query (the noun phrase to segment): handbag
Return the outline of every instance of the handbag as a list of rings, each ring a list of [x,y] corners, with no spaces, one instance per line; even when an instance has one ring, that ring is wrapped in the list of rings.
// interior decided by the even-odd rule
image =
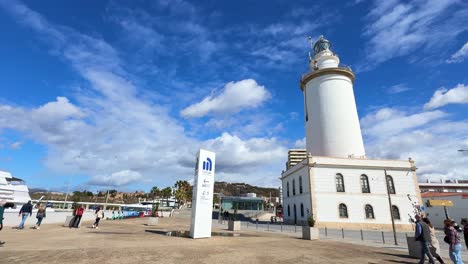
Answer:
[[[443,241],[449,244],[451,244],[449,237],[446,235],[443,240],[445,240]]]

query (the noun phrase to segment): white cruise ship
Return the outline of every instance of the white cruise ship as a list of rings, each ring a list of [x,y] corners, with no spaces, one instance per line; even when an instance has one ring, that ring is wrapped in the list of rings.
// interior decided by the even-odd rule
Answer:
[[[23,180],[18,178],[13,177],[9,172],[0,171],[0,200],[4,198],[8,202],[14,203],[16,207],[26,203],[31,199],[28,188]]]

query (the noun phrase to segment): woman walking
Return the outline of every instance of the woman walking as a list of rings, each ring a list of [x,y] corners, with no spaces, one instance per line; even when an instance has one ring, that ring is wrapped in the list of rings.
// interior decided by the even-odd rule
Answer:
[[[103,210],[100,209],[100,207],[98,207],[95,212],[96,218],[94,225],[93,223],[93,228],[98,229],[98,226],[101,219],[104,218],[104,214]]]
[[[429,226],[430,234],[430,242],[431,244],[430,249],[432,256],[436,258],[440,263],[445,263],[441,257],[440,254],[440,249],[439,242],[436,237],[435,230],[430,220],[426,217],[424,218],[423,219],[423,223],[424,222]]]
[[[447,219],[445,220],[444,221],[444,226],[445,235],[444,241],[450,245],[449,249],[449,253],[450,257],[454,264],[464,264],[462,260],[461,253],[461,240],[458,234],[453,225],[454,225],[452,220],[451,219]]]
[[[36,216],[37,220],[36,224],[34,228],[36,229],[40,229],[40,226],[43,219],[44,218],[46,217],[46,208],[42,205],[39,204],[38,206],[39,206]]]

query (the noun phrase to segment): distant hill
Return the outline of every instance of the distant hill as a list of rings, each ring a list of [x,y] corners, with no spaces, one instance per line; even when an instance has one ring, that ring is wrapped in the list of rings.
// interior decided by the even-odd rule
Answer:
[[[254,186],[244,183],[235,183],[219,182],[215,182],[214,189],[214,193],[221,193],[225,196],[241,196],[247,193],[256,193],[258,197],[269,197],[271,192],[272,197],[279,197],[279,192],[278,188],[266,188],[262,187]]]
[[[29,188],[29,192],[30,194],[39,193],[43,193],[48,191],[46,189],[38,188]]]

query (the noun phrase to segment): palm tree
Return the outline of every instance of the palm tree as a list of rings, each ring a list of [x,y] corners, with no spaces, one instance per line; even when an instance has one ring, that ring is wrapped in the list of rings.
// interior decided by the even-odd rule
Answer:
[[[154,201],[155,197],[161,196],[161,191],[157,186],[153,186],[150,192],[152,196],[152,200]]]
[[[175,193],[175,197],[178,202],[179,207],[184,204],[185,204],[188,199],[191,198],[192,186],[186,181],[182,181],[180,180],[176,182],[174,186],[176,189]]]
[[[169,198],[172,196],[172,189],[171,187],[167,187],[161,190],[162,197],[166,199],[166,206],[169,206],[168,199]]]

